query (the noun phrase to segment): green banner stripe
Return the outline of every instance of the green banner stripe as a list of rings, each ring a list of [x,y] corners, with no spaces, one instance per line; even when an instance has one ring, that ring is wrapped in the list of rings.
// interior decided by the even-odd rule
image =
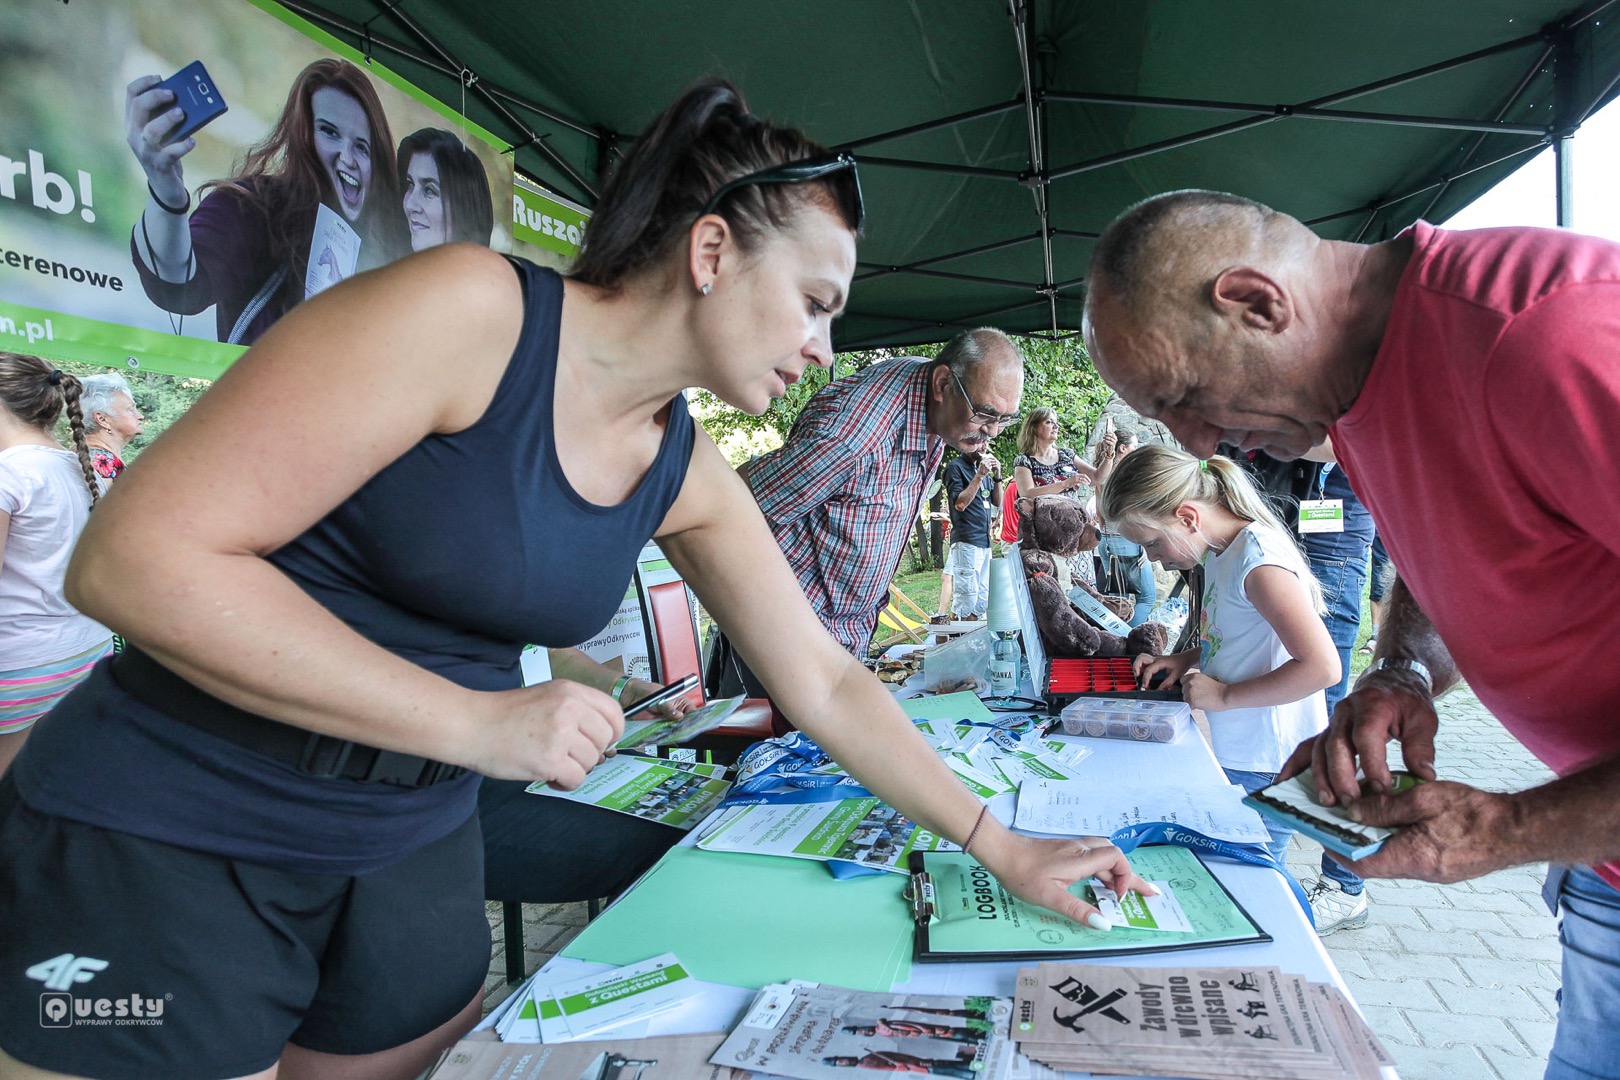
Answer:
[[[513,210],[513,236],[517,240],[571,257],[577,255],[589,213],[546,192],[541,191],[520,177],[515,180]]]
[[[0,344],[13,349],[58,359],[66,359],[117,368],[147,370],[188,378],[216,379],[246,349],[242,347],[153,331],[59,312],[0,302]]]

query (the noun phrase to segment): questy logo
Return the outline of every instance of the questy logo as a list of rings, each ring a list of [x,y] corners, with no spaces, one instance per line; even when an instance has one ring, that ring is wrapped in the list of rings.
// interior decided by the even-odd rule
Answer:
[[[107,968],[109,962],[89,957],[81,957],[67,952],[29,967],[25,973],[28,978],[43,982],[48,991],[68,991],[73,985],[89,982],[95,974]]]
[[[166,1003],[172,999],[172,995],[150,998],[137,994],[116,998],[100,998],[76,997],[67,991],[75,985],[88,982],[110,965],[104,960],[65,953],[27,968],[25,976],[43,983],[47,990],[40,995],[40,1024],[48,1028],[111,1025],[161,1025]]]

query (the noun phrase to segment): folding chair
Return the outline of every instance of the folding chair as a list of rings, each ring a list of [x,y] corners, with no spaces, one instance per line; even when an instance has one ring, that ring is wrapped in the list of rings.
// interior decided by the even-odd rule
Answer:
[[[898,588],[891,584],[889,590],[889,600],[878,616],[879,625],[897,631],[907,642],[918,644],[927,639],[930,615]],[[910,608],[911,616],[902,609],[902,604]]]
[[[655,681],[668,683],[689,674],[703,675],[703,663],[693,599],[685,582],[680,579],[649,584],[639,573],[637,580],[647,632],[652,676]],[[735,746],[739,754],[744,743],[772,737],[780,725],[774,723],[775,709],[766,698],[749,698],[744,701],[725,723],[700,738],[699,745],[720,739],[728,750]],[[696,707],[706,704],[702,684],[687,697]]]

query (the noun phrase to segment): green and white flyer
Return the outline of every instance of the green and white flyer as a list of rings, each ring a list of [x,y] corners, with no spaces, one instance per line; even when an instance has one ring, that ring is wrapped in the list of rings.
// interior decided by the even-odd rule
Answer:
[[[699,847],[710,850],[786,856],[827,861],[849,861],[875,869],[904,873],[911,852],[957,851],[956,845],[922,828],[876,798],[868,797],[809,803],[752,805],[736,808],[726,820],[697,842]]]
[[[582,785],[573,791],[561,791],[538,782],[525,789],[530,793],[582,802],[688,831],[720,803],[730,788],[723,766],[671,761],[621,753],[592,768]]]

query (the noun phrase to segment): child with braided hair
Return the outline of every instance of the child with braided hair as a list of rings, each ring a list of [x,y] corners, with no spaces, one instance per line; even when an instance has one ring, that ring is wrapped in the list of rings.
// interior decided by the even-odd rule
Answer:
[[[111,634],[105,627],[75,610],[63,597],[63,580],[71,553],[101,490],[90,459],[80,402],[81,381],[35,356],[0,351],[0,547],[0,774],[10,765],[31,727],[110,650]],[[64,449],[51,431],[66,409],[75,450]]]
[[[1323,609],[1321,591],[1301,551],[1238,464],[1221,457],[1206,461],[1167,446],[1146,446],[1122,458],[1102,487],[1101,513],[1125,538],[1142,546],[1147,557],[1175,570],[1203,566],[1203,599],[1199,641],[1190,650],[1165,656],[1139,655],[1133,669],[1144,687],[1162,671],[1167,686],[1180,685],[1186,703],[1207,713],[1213,752],[1229,781],[1251,792],[1270,784],[1297,745],[1321,732],[1328,724],[1322,689],[1338,682],[1341,672],[1338,653],[1318,613]],[[1268,820],[1269,850],[1281,865],[1293,831]]]

